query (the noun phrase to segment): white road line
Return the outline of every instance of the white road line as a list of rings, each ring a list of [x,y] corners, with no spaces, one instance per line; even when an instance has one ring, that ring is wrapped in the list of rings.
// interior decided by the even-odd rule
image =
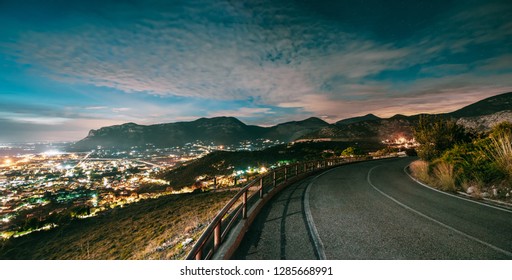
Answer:
[[[396,203],[400,206],[410,211],[443,227],[463,236],[476,242],[495,250],[508,256],[512,258],[512,252],[510,252],[495,246],[465,233],[454,228],[437,220],[422,213],[402,203],[397,200],[379,189],[371,182],[370,177],[372,171],[376,168],[381,166],[381,164],[370,169],[367,175],[367,181],[373,188],[384,196]]]
[[[309,197],[310,190],[313,183],[316,179],[323,175],[336,169],[337,168],[332,168],[318,175],[311,180],[306,189],[303,203],[304,205],[304,211],[306,216],[307,224],[308,229],[313,240],[314,246],[318,256],[320,260],[326,260],[325,249],[314,222],[310,208]]]
[[[488,204],[476,201],[466,198],[458,196],[445,192],[441,191],[423,183],[418,180],[406,171],[406,168],[410,166],[410,164],[405,167],[404,168],[404,172],[414,181],[422,186],[437,192],[453,197],[470,202],[478,204],[484,206],[503,211],[510,213],[512,213],[512,211],[507,209]]]

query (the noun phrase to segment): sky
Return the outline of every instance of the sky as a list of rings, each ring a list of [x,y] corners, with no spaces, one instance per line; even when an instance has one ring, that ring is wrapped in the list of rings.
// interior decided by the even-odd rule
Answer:
[[[306,0],[298,1],[266,0],[245,1],[205,0],[185,1],[145,0],[118,1],[110,0],[69,1],[59,0],[36,1],[0,0],[0,143],[40,141],[74,141],[85,137],[90,129],[129,122],[151,124],[193,120],[201,117],[234,116],[246,123],[266,126],[316,116],[332,123],[342,119],[372,113],[382,117],[405,114],[449,112],[490,96],[512,91],[512,1],[441,0],[415,1],[348,0],[344,1]]]

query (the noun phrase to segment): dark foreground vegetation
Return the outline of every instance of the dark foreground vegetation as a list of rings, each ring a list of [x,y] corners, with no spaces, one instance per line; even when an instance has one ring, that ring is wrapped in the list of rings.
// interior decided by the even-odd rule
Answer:
[[[503,122],[497,125],[490,131],[484,133],[470,132],[466,131],[452,120],[435,117],[421,117],[419,123],[414,132],[415,138],[420,144],[417,150],[421,160],[411,164],[411,170],[416,177],[425,182],[442,190],[454,192],[463,191],[477,198],[491,198],[512,202],[512,124],[508,122]]]

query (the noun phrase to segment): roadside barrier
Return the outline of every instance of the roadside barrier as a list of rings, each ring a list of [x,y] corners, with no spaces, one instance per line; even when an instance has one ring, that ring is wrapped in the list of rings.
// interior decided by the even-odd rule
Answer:
[[[303,162],[288,165],[273,169],[268,172],[257,177],[244,186],[222,209],[215,217],[197,241],[192,249],[189,253],[186,259],[191,260],[195,259],[197,260],[217,258],[229,258],[238,245],[242,238],[245,231],[252,222],[265,203],[276,193],[290,184],[308,176],[316,172],[352,162],[358,161],[362,161],[365,159],[351,159],[336,158],[323,160]],[[231,248],[221,248],[226,243],[230,243]],[[226,242],[229,238],[232,242]],[[239,230],[232,230],[237,227]]]

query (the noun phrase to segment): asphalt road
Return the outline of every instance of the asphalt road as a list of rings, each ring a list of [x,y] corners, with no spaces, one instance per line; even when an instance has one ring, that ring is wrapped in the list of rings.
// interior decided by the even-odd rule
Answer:
[[[267,204],[253,224],[233,259],[316,259],[320,258],[333,259],[512,259],[512,211],[500,207],[488,206],[452,196],[427,188],[415,182],[404,173],[404,169],[413,159],[406,158],[359,163],[338,167],[328,171],[319,176],[309,178],[286,189]]]

